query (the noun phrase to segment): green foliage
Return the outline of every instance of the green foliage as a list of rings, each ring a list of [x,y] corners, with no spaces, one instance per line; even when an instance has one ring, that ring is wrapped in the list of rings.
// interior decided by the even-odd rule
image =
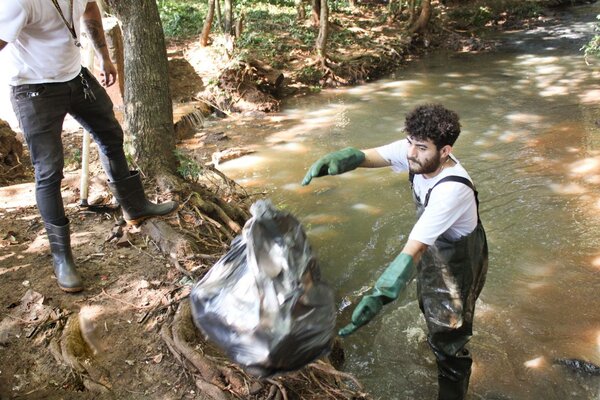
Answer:
[[[596,32],[593,38],[586,44],[580,49],[584,52],[584,56],[587,62],[588,58],[593,56],[594,57],[600,57],[600,22],[595,25],[594,31]],[[600,21],[600,14],[596,18]]]
[[[175,149],[175,156],[178,162],[177,171],[182,178],[189,180],[193,182],[197,182],[203,174],[203,168],[194,160],[179,150]]]
[[[511,14],[518,18],[531,18],[539,16],[542,12],[542,8],[540,3],[536,1],[518,1],[508,4],[506,9],[510,10]]]
[[[207,12],[207,3],[189,0],[157,0],[157,2],[164,33],[166,37],[181,37],[195,35],[201,32]]]
[[[480,6],[480,7],[473,9],[471,16],[470,24],[474,26],[483,26],[490,20],[492,16],[492,12],[490,8],[484,6]]]
[[[77,148],[72,151],[72,153],[66,155],[65,160],[65,168],[68,170],[76,170],[80,168],[81,168],[82,158],[82,154],[81,149]]]
[[[265,57],[273,58],[280,55],[289,53],[293,48],[291,43],[295,43],[294,47],[303,48],[312,48],[316,39],[316,31],[310,27],[298,23],[296,19],[296,11],[294,7],[284,6],[274,6],[270,4],[262,3],[254,3],[251,9],[246,10],[245,15],[245,22],[246,26],[242,34],[236,41],[237,47],[242,50],[251,50],[254,54]],[[281,39],[281,32],[285,32],[287,39],[292,39],[285,43]]]
[[[239,4],[246,7],[250,7],[254,8],[258,6],[259,7],[266,7],[270,6],[281,7],[287,7],[291,8],[295,7],[294,0],[239,0]]]
[[[314,46],[318,32],[314,29],[309,28],[301,24],[294,23],[293,22],[289,28],[289,31],[291,35],[305,46],[310,47]]]
[[[448,15],[452,20],[457,21],[463,26],[479,28],[494,21],[504,19],[508,16],[518,19],[523,19],[532,18],[540,15],[542,10],[540,3],[532,0],[528,1],[516,0],[481,0],[471,4],[449,9]]]
[[[308,83],[313,83],[317,82],[321,79],[323,75],[322,71],[314,66],[308,66],[301,69],[298,73],[296,78],[301,82]]]
[[[328,46],[335,47],[341,47],[350,46],[356,42],[361,42],[362,38],[358,35],[348,30],[344,29],[339,29],[341,30],[336,30],[330,31],[328,42],[329,42]],[[314,39],[313,42],[314,45]]]

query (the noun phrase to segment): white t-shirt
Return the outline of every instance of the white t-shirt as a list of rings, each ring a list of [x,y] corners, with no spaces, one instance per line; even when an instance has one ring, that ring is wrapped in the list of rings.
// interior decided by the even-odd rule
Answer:
[[[3,72],[8,74],[11,85],[16,85],[30,83],[64,82],[73,79],[81,70],[80,49],[75,44],[71,34],[51,0],[0,0],[0,39],[10,44],[1,52],[8,52],[8,70]],[[73,0],[73,21],[77,37],[80,38],[80,19],[88,3],[96,0]],[[71,13],[69,0],[57,0],[68,23],[71,24]]]
[[[473,190],[465,184],[458,182],[446,181],[432,190],[427,206],[410,233],[409,239],[418,241],[427,245],[433,245],[437,238],[442,235],[451,240],[456,240],[471,233],[476,228],[478,219],[477,214],[477,207]],[[428,192],[439,180],[447,176],[461,176],[471,181],[468,173],[453,155],[452,159],[456,162],[456,166],[444,168],[436,177],[428,179],[420,174],[414,176],[413,187],[415,192],[422,202],[424,202]],[[392,169],[396,172],[404,172],[409,170],[407,155],[408,141],[404,139],[376,148],[377,152],[386,160],[391,163]]]

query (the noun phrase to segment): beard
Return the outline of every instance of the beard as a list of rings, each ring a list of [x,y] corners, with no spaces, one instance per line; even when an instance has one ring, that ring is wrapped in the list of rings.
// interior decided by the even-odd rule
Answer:
[[[413,174],[429,174],[434,172],[438,170],[441,164],[441,156],[439,153],[434,157],[429,159],[425,159],[422,163],[413,158],[408,158],[409,164],[409,172]]]

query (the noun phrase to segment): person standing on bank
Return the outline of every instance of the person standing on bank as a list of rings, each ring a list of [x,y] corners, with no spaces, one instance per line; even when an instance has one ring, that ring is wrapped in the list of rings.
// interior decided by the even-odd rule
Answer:
[[[135,224],[148,217],[165,215],[177,209],[177,202],[154,204],[147,200],[138,171],[130,171],[123,149],[123,131],[115,117],[112,103],[106,92],[91,73],[81,66],[80,45],[80,26],[82,21],[100,58],[101,83],[108,87],[115,83],[117,71],[110,59],[105,39],[100,10],[95,0],[12,0],[0,2],[0,50],[7,52],[12,104],[29,149],[35,172],[36,201],[48,235],[58,287],[67,292],[83,291],[82,279],[74,263],[70,243],[70,225],[65,213],[60,190],[63,177],[64,156],[61,137],[63,120],[70,113],[92,136],[100,149],[100,159],[109,180],[108,186],[121,206],[126,222]]]
[[[436,358],[438,370],[439,400],[465,399],[471,371],[472,359],[465,346],[471,337],[475,304],[484,284],[488,265],[488,250],[485,232],[479,218],[477,192],[467,172],[452,154],[452,148],[460,132],[459,115],[438,104],[428,104],[417,107],[406,116],[405,124],[406,138],[383,146],[362,151],[351,147],[328,154],[311,166],[302,183],[307,186],[313,178],[344,173],[360,167],[367,168],[391,167],[396,172],[408,171],[414,200],[417,207],[417,220],[402,251],[377,280],[371,293],[363,297],[353,312],[351,323],[339,331],[339,336],[346,336],[367,323],[388,303],[397,299],[416,274],[419,305],[426,320],[428,331],[428,342]]]

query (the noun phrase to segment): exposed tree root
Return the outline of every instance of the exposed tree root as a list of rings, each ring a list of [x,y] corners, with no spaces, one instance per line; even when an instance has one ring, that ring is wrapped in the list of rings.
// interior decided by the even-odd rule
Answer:
[[[171,324],[162,325],[161,335],[171,352],[192,373],[198,376],[196,386],[212,399],[219,400],[233,398],[262,400],[323,399],[370,399],[368,395],[362,392],[362,386],[352,375],[338,371],[330,364],[322,360],[312,363],[303,369],[283,376],[261,380],[248,375],[239,367],[224,359],[220,352],[201,338],[197,329],[193,324],[190,307],[187,302],[183,302],[179,306]],[[213,392],[216,387],[221,393]]]
[[[193,181],[185,180],[180,177],[164,176],[157,182],[158,186],[166,192],[171,192],[175,198],[180,199],[180,206],[176,214],[169,216],[166,221],[158,218],[147,219],[140,226],[140,231],[154,242],[159,250],[169,258],[174,266],[186,275],[191,277],[190,272],[198,270],[197,259],[210,259],[216,261],[228,247],[235,236],[240,233],[244,224],[249,217],[248,206],[248,197],[243,188],[212,166],[199,166]],[[159,197],[155,201],[162,201]]]
[[[109,373],[100,366],[94,361],[93,352],[84,339],[82,335],[80,324],[80,319],[78,315],[72,315],[68,319],[62,331],[60,339],[51,339],[49,346],[49,350],[57,362],[70,370],[75,378],[80,380],[87,390],[98,393],[110,393],[111,387]]]

